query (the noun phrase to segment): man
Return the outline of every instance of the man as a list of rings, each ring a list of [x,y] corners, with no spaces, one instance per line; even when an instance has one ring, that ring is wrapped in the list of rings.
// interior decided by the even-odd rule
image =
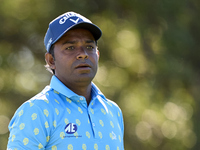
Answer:
[[[47,66],[53,73],[53,75],[49,86],[48,86],[41,92],[23,104],[16,112],[9,125],[10,134],[7,149],[10,150],[34,150],[38,149],[49,150],[119,150],[124,150],[123,139],[123,134],[124,130],[122,113],[119,107],[113,102],[107,99],[95,85],[91,82],[95,76],[98,67],[99,53],[97,49],[97,41],[101,36],[101,30],[89,20],[79,14],[72,12],[68,12],[53,20],[49,25],[44,41],[47,52],[45,55]]]

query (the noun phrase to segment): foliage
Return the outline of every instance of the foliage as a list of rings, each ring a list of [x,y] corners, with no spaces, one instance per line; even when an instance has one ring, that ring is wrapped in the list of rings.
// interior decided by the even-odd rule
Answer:
[[[67,11],[75,11],[89,18],[103,30],[103,37],[99,40],[100,60],[98,73],[94,81],[108,98],[116,101],[123,111],[125,127],[125,146],[126,150],[140,149],[141,150],[163,150],[174,149],[178,150],[197,149],[200,147],[198,140],[200,136],[198,113],[200,113],[199,105],[200,73],[200,49],[199,51],[200,43],[200,1],[194,0],[187,1],[173,0],[164,0],[160,1],[156,0],[112,0],[108,1],[104,0],[98,1],[87,0],[83,1],[77,0],[61,0],[57,1],[53,0],[1,0],[0,11],[0,98],[0,142],[1,140],[0,150],[4,150],[6,147],[8,135],[7,125],[16,109],[25,101],[43,89],[44,86],[48,84],[51,76],[44,68],[45,63],[44,58],[45,49],[43,43],[43,38],[49,23],[52,19]]]

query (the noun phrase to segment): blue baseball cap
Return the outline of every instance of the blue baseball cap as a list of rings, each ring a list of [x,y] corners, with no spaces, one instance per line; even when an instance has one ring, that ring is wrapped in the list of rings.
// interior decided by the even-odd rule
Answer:
[[[47,51],[49,52],[51,45],[53,44],[61,38],[65,33],[71,29],[80,28],[86,29],[90,31],[93,35],[96,41],[100,38],[102,34],[101,29],[90,21],[90,20],[79,14],[74,12],[68,12],[59,16],[55,19],[49,23],[49,26],[44,39],[44,43]]]

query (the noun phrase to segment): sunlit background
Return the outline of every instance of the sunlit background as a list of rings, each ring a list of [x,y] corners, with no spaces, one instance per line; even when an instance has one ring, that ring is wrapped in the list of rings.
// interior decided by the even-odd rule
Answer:
[[[44,59],[45,49],[43,43],[43,38],[47,29],[49,22],[59,15],[67,11],[75,11],[85,16],[90,19],[102,29],[103,35],[98,44],[100,55],[99,69],[94,82],[108,98],[116,102],[121,108],[124,114],[125,132],[125,136],[124,141],[126,150],[200,150],[200,144],[199,140],[200,136],[200,108],[200,30],[200,0],[194,0],[105,0],[96,1],[88,0],[0,0],[0,150],[5,150],[9,133],[7,126],[16,109],[24,102],[42,90],[49,82],[51,74],[45,70],[45,63]]]

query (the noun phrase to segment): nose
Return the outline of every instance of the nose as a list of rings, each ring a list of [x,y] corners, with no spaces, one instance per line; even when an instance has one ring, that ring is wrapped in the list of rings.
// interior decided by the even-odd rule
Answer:
[[[81,47],[77,56],[77,59],[88,59],[89,56],[86,50],[82,47]]]

